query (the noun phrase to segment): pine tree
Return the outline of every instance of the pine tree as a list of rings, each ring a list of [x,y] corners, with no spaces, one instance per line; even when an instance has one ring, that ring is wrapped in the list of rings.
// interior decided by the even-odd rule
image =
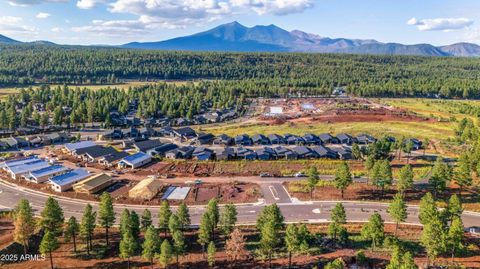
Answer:
[[[161,240],[158,234],[158,232],[154,227],[150,225],[146,230],[145,235],[145,239],[142,246],[142,257],[146,259],[151,262],[151,265],[152,269],[154,265],[153,262],[154,257],[156,256],[160,249],[160,240]]]
[[[221,213],[219,222],[220,224],[221,229],[224,235],[227,236],[232,232],[235,226],[236,220],[237,222],[237,211],[235,205],[231,204],[226,204]]]
[[[178,208],[176,213],[178,217],[181,227],[182,231],[184,231],[190,224],[191,223],[190,218],[189,210],[185,203],[183,201]]]
[[[42,239],[40,245],[39,250],[41,254],[45,255],[49,254],[50,264],[52,269],[54,268],[53,263],[53,259],[52,252],[58,248],[59,246],[55,233],[49,230],[47,230]]]
[[[296,253],[296,252],[300,251],[301,241],[300,235],[297,226],[293,224],[289,224],[286,229],[285,236],[285,243],[288,253],[289,263],[288,268],[291,268],[292,262],[292,254]]]
[[[144,209],[144,210],[141,217],[141,229],[142,231],[146,231],[152,224],[152,220],[151,211],[147,209]]]
[[[122,235],[128,231],[129,229],[130,231],[131,223],[130,225],[131,220],[130,216],[130,212],[129,210],[125,208],[122,212],[122,213],[120,217],[120,234]]]
[[[237,262],[236,261],[244,257],[246,254],[245,243],[246,245],[245,239],[240,229],[237,228],[236,227],[230,235],[230,237],[226,242],[225,247],[225,251],[227,256],[229,260],[231,260],[235,263]]]
[[[335,179],[334,177],[335,187],[340,190],[341,190],[341,194],[342,200],[344,197],[344,191],[353,183],[352,176],[349,169],[348,165],[344,160],[337,168],[336,172],[335,173]]]
[[[368,223],[367,223],[362,227],[361,234],[363,238],[367,240],[371,240],[372,244],[372,249],[374,249],[375,251],[376,246],[380,245],[382,243],[385,236],[384,231],[384,224],[383,220],[380,215],[381,214],[375,213],[370,216]]]
[[[278,245],[280,241],[279,237],[278,228],[276,223],[274,220],[270,220],[264,224],[261,231],[260,232],[260,248],[264,253],[268,255],[269,263],[269,267],[272,268],[272,254]]]
[[[133,236],[131,231],[127,230],[122,236],[119,247],[119,254],[120,258],[127,259],[127,265],[129,269],[130,267],[130,258],[135,255],[135,253],[137,249],[137,242],[135,238]]]
[[[215,230],[217,227],[219,220],[219,213],[218,200],[214,198],[209,201],[206,208],[206,212],[207,212],[210,218],[211,238],[212,236],[211,240],[214,240],[215,236]]]
[[[73,240],[74,252],[78,251],[77,250],[76,245],[76,238],[79,231],[80,230],[79,225],[75,217],[73,216],[72,215],[69,219],[65,228],[64,234],[66,242],[70,242],[70,240]]]
[[[439,218],[440,215],[435,202],[431,193],[426,193],[422,198],[420,202],[419,209],[419,219],[421,224],[426,225],[430,220]]]
[[[473,180],[470,166],[471,166],[469,158],[470,152],[461,154],[458,160],[457,165],[456,171],[454,173],[454,177],[455,181],[459,187],[459,195],[461,198],[462,190],[464,189],[471,186],[473,182]]]
[[[93,212],[93,207],[89,204],[87,204],[84,210],[84,214],[83,214],[80,226],[80,234],[86,243],[87,247],[87,254],[90,255],[90,251],[92,250],[92,238],[95,227],[96,219],[96,212]]]
[[[112,227],[115,222],[115,212],[114,212],[112,199],[109,193],[104,191],[100,197],[99,212],[99,223],[101,227],[105,228],[105,233],[106,245],[108,248],[109,242],[109,228]]]
[[[454,218],[461,218],[462,212],[463,212],[463,208],[460,200],[458,196],[454,194],[450,197],[447,205],[444,211],[443,211],[445,215],[445,219],[447,222],[451,222]]]
[[[176,231],[180,229],[180,225],[179,220],[176,214],[171,214],[168,225],[170,233],[171,234],[172,234]]]
[[[310,192],[310,199],[313,199],[313,192],[315,189],[315,188],[319,181],[319,174],[317,168],[314,166],[313,166],[308,169],[307,174],[308,180],[307,178],[308,188]]]
[[[431,175],[429,179],[429,184],[433,190],[433,194],[435,198],[439,192],[445,190],[447,183],[450,179],[451,175],[452,174],[451,169],[448,164],[445,163],[442,158],[438,157],[435,162],[431,172]]]
[[[412,168],[409,164],[407,164],[400,169],[399,176],[397,184],[397,189],[403,196],[405,192],[405,191],[413,187],[413,180],[414,176]]]
[[[64,219],[63,209],[59,205],[57,200],[52,197],[48,197],[47,202],[46,200],[45,206],[41,214],[40,226],[46,231],[50,231],[56,236],[62,234]]]
[[[27,255],[28,243],[30,238],[33,234],[35,229],[35,221],[33,215],[33,210],[28,200],[24,199],[21,199],[15,209],[14,214],[14,227],[15,225],[14,234],[14,238],[15,242],[23,245],[24,249],[24,254]]]
[[[401,263],[400,269],[418,269],[418,268],[415,263],[412,255],[411,252],[406,252],[403,256],[402,261],[402,265]]]
[[[381,188],[381,195],[383,196],[385,188],[392,185],[393,179],[391,167],[389,161],[385,159],[386,160],[381,160],[376,162],[372,169],[372,176],[371,174],[372,180],[374,185]]]
[[[338,258],[333,261],[327,264],[324,268],[325,269],[343,269],[345,268],[345,264],[341,258]]]
[[[335,240],[337,239],[337,236],[342,229],[344,227],[341,225],[346,223],[346,213],[344,208],[342,204],[338,202],[332,210],[331,215],[331,222],[329,223],[328,230],[328,235]]]
[[[397,235],[397,233],[398,227],[400,222],[404,222],[407,218],[408,214],[407,213],[407,206],[401,194],[396,194],[393,199],[388,208],[388,212],[390,216],[393,220],[395,220],[396,225],[395,230],[395,235]]]
[[[422,233],[420,241],[422,246],[424,246],[427,253],[428,260],[435,260],[445,249],[445,233],[443,227],[443,225],[438,216],[435,216],[427,220],[428,222],[424,224]]]
[[[167,268],[170,263],[172,259],[173,253],[172,247],[168,240],[166,238],[161,245],[161,250],[160,254],[158,258],[161,264],[166,268]]]
[[[463,249],[463,244],[462,244],[464,232],[464,227],[461,218],[458,217],[454,217],[448,231],[447,238],[447,246],[452,256],[452,260],[454,259],[455,255],[459,250]]]
[[[176,258],[177,267],[179,264],[179,256],[183,256],[185,253],[185,247],[186,249],[185,242],[185,238],[183,232],[180,230],[176,230],[172,235],[173,243],[173,247]]]
[[[139,239],[140,233],[140,220],[138,214],[134,211],[132,210],[130,214],[130,220],[129,224],[130,224],[129,228],[132,233],[132,236],[137,240]]]
[[[166,200],[164,200],[161,205],[159,215],[159,228],[163,230],[165,234],[165,238],[167,235],[168,227],[168,223],[170,219],[171,214],[172,214],[169,204]]]
[[[257,230],[261,231],[263,228],[264,224],[270,221],[274,222],[277,230],[278,229],[279,230],[283,228],[284,224],[284,217],[281,212],[279,207],[275,204],[270,204],[272,205],[265,206],[262,210],[257,218],[256,224]]]
[[[198,238],[197,242],[202,246],[203,252],[205,252],[205,246],[210,242],[212,229],[211,226],[211,216],[210,218],[209,213],[207,210],[202,216],[200,223],[198,234]]]
[[[359,160],[362,159],[362,156],[360,148],[358,144],[356,143],[355,142],[352,146],[352,155],[355,160]]]
[[[215,243],[212,241],[210,241],[210,242],[207,249],[208,257],[208,263],[210,267],[213,267],[215,264],[215,258],[216,250]]]

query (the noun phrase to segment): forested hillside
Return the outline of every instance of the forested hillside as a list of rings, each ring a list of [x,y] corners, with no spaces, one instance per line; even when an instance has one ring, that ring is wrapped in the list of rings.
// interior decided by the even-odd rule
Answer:
[[[230,80],[230,86],[241,90],[247,97],[268,96],[284,96],[289,93],[316,94],[329,93],[334,87],[343,86],[352,94],[366,96],[432,96],[436,94],[446,97],[461,97],[476,98],[480,97],[480,60],[471,58],[399,56],[348,55],[338,54],[254,53],[203,53],[132,50],[111,48],[28,46],[0,46],[0,86],[27,85],[38,83],[94,84],[113,83],[128,79],[139,80],[154,80],[173,79],[177,80],[200,79],[209,79]]]

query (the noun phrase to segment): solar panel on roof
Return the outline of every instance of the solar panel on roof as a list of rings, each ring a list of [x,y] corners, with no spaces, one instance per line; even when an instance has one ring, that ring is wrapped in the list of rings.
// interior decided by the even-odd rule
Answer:
[[[30,163],[14,166],[9,168],[12,173],[15,174],[23,173],[32,171],[36,170],[50,166],[49,163],[43,160],[39,160],[32,163]]]
[[[36,170],[31,172],[31,176],[36,177],[41,177],[45,176],[50,175],[64,171],[68,171],[69,170],[68,168],[61,165],[53,165],[40,169]]]

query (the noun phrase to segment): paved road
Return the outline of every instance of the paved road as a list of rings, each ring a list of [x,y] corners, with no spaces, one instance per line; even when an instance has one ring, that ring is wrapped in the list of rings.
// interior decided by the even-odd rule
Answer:
[[[265,186],[272,186],[277,192],[278,201],[273,194],[264,201],[252,204],[244,204],[237,205],[238,219],[238,224],[250,224],[255,222],[257,215],[265,205],[276,202],[280,208],[287,222],[324,222],[328,220],[330,215],[331,210],[337,201],[300,202],[290,198],[286,190],[282,189],[281,184],[275,183]],[[21,198],[28,198],[37,214],[41,211],[48,196],[43,193],[8,184],[4,182],[0,181],[0,207],[13,208]],[[373,203],[353,201],[341,201],[345,207],[348,221],[354,221],[359,222],[366,221],[373,212],[379,212],[386,221],[390,221],[386,209],[388,205],[381,203]],[[80,219],[86,202],[80,200],[58,197],[58,200],[64,211],[66,217],[74,216]],[[158,219],[159,206],[127,205],[122,205],[116,204],[117,222],[121,211],[125,208],[136,211],[140,214],[145,208],[149,208],[152,212],[155,220]],[[462,217],[466,227],[474,226],[480,224],[480,214],[468,212],[465,212]],[[192,220],[192,224],[198,224],[201,216],[204,211],[204,206],[190,206],[190,212]],[[414,224],[418,224],[418,207],[414,206],[409,206],[408,210],[409,216],[406,222]],[[98,210],[97,203],[92,203],[95,210]]]

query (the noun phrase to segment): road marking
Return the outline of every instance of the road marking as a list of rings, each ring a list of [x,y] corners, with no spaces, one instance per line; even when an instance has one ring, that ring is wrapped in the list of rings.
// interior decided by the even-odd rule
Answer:
[[[321,213],[321,209],[320,208],[316,208],[311,211],[316,214],[320,214]]]
[[[278,194],[275,188],[273,187],[275,186],[270,185],[269,188],[270,192],[271,192],[273,197],[275,200],[279,200],[280,198],[279,199]]]
[[[282,183],[282,186],[284,190],[288,196],[290,201],[292,201],[292,197],[290,195],[288,191]]]

